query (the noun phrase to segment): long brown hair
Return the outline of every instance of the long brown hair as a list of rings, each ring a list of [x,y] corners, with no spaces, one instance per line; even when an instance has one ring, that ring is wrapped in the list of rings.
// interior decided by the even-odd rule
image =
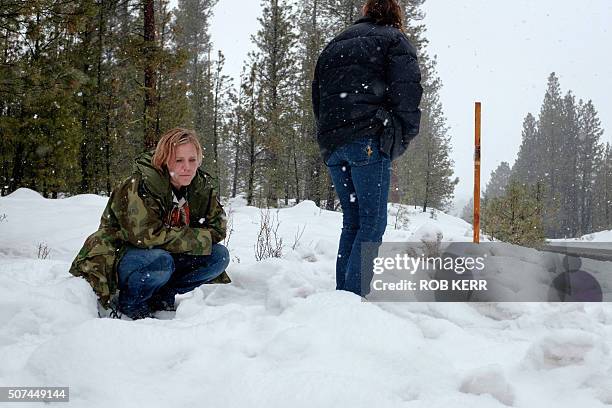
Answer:
[[[400,30],[404,30],[403,24],[404,16],[402,9],[396,0],[367,0],[362,9],[363,15],[375,19],[376,24],[385,25],[390,25]]]

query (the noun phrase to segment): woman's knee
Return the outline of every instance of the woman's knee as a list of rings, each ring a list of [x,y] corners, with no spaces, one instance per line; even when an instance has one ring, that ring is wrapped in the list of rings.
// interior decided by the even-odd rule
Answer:
[[[230,257],[229,250],[224,246],[220,244],[214,244],[212,247],[211,255],[212,257],[220,262],[224,263],[226,268],[229,265],[230,261]]]
[[[151,249],[152,253],[152,258],[155,260],[151,263],[159,267],[160,270],[169,272],[171,274],[174,269],[174,260],[171,254],[167,251],[160,249]]]
[[[147,280],[152,282],[155,286],[158,283],[166,283],[172,275],[174,271],[174,260],[171,254],[165,250],[157,249],[151,249],[152,253],[150,255],[151,263],[145,267],[143,272],[146,271]]]
[[[125,279],[134,273],[145,274],[146,277],[151,278],[156,281],[168,281],[174,270],[174,261],[172,255],[167,251],[160,249],[128,249],[119,265],[119,275]]]

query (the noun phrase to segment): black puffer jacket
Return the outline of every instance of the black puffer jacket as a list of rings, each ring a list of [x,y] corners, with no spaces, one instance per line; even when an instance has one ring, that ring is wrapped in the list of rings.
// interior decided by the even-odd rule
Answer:
[[[420,115],[419,104],[422,96],[421,77],[415,49],[402,31],[390,26],[377,25],[373,19],[364,17],[333,39],[322,52],[317,63],[312,89],[313,107],[317,125],[317,138],[324,160],[338,147],[358,139],[379,135],[383,152],[393,159],[402,154],[410,141],[419,133]]]

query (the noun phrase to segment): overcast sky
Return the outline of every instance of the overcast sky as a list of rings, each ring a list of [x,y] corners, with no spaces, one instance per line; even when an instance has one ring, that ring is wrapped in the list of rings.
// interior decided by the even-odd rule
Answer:
[[[609,27],[612,22],[612,0],[464,0],[460,1],[440,0],[427,0],[423,9],[426,13],[427,36],[430,40],[429,53],[438,57],[438,72],[444,86],[441,97],[450,130],[456,174],[461,181],[455,193],[456,200],[467,200],[473,193],[473,107],[475,100],[483,103],[482,171],[483,190],[491,172],[502,160],[513,164],[520,145],[522,122],[527,112],[538,113],[543,99],[548,75],[553,71],[557,73],[564,93],[571,89],[577,98],[592,99],[605,130],[604,141],[612,141],[612,32]],[[216,8],[211,31],[214,44],[225,53],[227,72],[236,78],[236,84],[244,60],[252,47],[250,36],[256,32],[261,8],[258,0],[220,0]]]

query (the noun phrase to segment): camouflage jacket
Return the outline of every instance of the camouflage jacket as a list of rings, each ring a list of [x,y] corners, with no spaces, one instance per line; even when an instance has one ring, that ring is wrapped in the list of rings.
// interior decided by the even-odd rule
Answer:
[[[110,299],[118,290],[117,265],[127,246],[142,248],[160,248],[172,253],[185,253],[193,255],[210,255],[213,244],[222,241],[226,234],[226,216],[213,188],[211,176],[199,169],[191,184],[187,188],[187,197],[191,214],[189,226],[171,227],[164,223],[173,207],[173,196],[168,171],[160,172],[151,165],[152,153],[145,153],[137,159],[133,174],[113,190],[102,216],[98,231],[88,237],[71,266],[70,273],[76,276],[82,276],[89,282],[103,305],[107,306]]]

